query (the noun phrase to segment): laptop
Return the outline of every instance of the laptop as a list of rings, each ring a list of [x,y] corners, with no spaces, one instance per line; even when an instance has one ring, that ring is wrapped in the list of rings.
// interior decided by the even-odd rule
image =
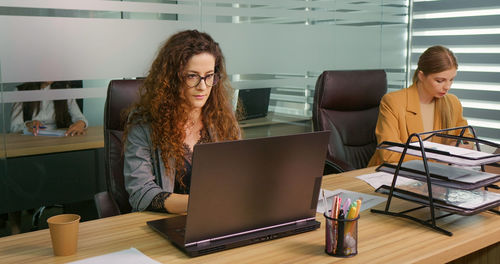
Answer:
[[[243,114],[239,121],[245,120],[268,116],[267,115],[270,98],[271,88],[260,88],[258,89],[240,89],[238,92],[238,107],[243,108]]]
[[[264,241],[314,230],[319,228],[320,224],[315,217],[330,131],[322,131],[291,135],[202,144],[195,145],[193,155],[193,164],[187,215],[183,215],[146,222],[150,227],[164,236],[189,256],[197,256]]]

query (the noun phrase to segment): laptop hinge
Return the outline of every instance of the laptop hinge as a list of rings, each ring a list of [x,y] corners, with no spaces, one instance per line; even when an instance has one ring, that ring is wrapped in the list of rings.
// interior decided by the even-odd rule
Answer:
[[[270,226],[264,228],[260,228],[246,231],[233,234],[209,239],[189,243],[185,244],[186,248],[188,246],[204,246],[208,245],[213,241],[215,241],[228,238],[230,237],[234,237],[240,235],[251,233],[259,231],[266,230],[277,227],[291,225],[296,224],[294,225],[299,226],[304,225],[309,221],[315,220],[315,217],[310,217],[312,218],[308,218],[289,222],[276,225]]]
[[[295,221],[295,224],[298,226],[303,225],[307,224],[305,223],[311,219],[303,219]]]
[[[196,245],[198,247],[202,246],[206,246],[210,244],[211,240],[212,239],[206,239],[208,240],[204,240],[196,242],[195,246]]]

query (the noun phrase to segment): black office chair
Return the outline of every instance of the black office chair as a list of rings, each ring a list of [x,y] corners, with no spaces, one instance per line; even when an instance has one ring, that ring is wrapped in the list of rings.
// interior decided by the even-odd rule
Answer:
[[[353,70],[349,71],[325,71],[317,78],[313,106],[313,125],[315,131],[332,130],[329,144],[324,174],[337,173],[366,167],[376,148],[375,129],[379,111],[380,100],[387,90],[387,82],[385,70]]]
[[[102,192],[95,195],[94,199],[98,213],[98,217],[102,218],[131,212],[131,206],[129,203],[129,195],[124,186],[122,144],[122,138],[125,122],[121,112],[139,99],[139,88],[142,84],[144,80],[112,80],[109,84],[106,98],[104,116],[104,138],[105,160],[105,171],[107,187],[107,192]]]

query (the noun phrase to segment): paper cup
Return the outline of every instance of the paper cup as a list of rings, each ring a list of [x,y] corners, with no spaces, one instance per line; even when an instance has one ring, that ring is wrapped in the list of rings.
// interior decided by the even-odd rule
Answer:
[[[75,214],[61,214],[59,215],[53,216],[47,219],[47,222],[49,226],[50,232],[54,255],[59,256],[65,256],[75,254],[77,249],[77,245],[78,235],[80,216]]]

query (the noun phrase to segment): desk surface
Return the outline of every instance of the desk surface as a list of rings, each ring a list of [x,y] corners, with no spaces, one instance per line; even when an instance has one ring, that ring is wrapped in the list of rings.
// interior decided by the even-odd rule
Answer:
[[[6,151],[0,151],[0,158],[8,158],[32,155],[46,154],[60,152],[99,148],[104,148],[103,127],[101,126],[97,126],[95,127],[88,127],[86,135],[67,137],[29,136],[18,133],[0,134],[0,147],[3,147],[5,142]]]
[[[70,137],[52,137],[40,136],[36,137],[23,135],[19,133],[0,134],[0,158],[9,158],[33,155],[37,155],[61,152],[81,150],[97,148],[104,148],[103,126],[97,126],[95,127],[88,127],[86,135]],[[266,117],[240,121],[240,128],[246,128],[279,124],[286,123],[301,122],[309,120],[311,118],[284,115],[280,114],[271,113]],[[5,142],[5,152],[2,150]]]
[[[455,259],[500,241],[500,216],[487,212],[472,216],[451,216],[437,222],[454,233],[452,238],[407,220],[376,214],[364,210],[359,221],[359,255],[347,259],[331,257],[324,253],[324,222],[321,215],[316,216],[322,223],[320,229],[302,234],[233,249],[195,258],[189,258],[162,237],[147,226],[146,221],[162,218],[168,215],[148,212],[129,214],[81,223],[80,227],[78,251],[76,255],[65,257],[53,257],[49,232],[44,230],[0,238],[0,262],[13,263],[25,263],[34,261],[38,263],[61,263],[101,255],[134,247],[150,257],[163,263],[291,263],[331,263],[336,262],[359,263],[406,263],[410,262],[421,263],[442,263]],[[332,190],[340,188],[371,194],[375,194],[370,186],[354,177],[363,173],[371,172],[372,168],[340,174],[325,176],[323,182],[323,188]],[[409,206],[406,202],[397,200],[392,203],[399,207]]]

